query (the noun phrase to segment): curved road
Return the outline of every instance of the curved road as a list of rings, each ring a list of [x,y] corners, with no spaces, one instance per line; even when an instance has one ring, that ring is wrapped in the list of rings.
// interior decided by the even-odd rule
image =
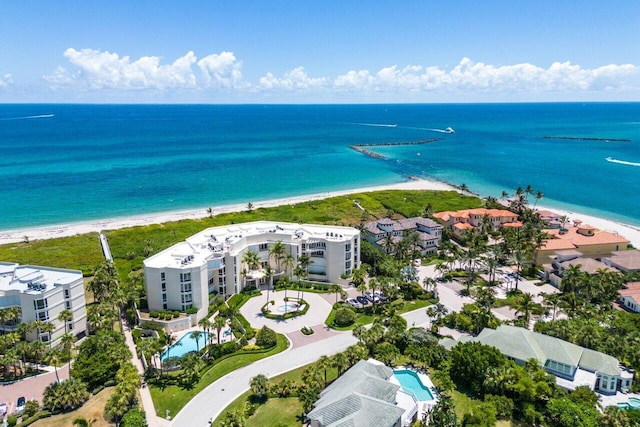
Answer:
[[[332,337],[296,348],[291,348],[279,354],[260,360],[226,375],[213,383],[193,398],[175,417],[171,425],[177,427],[206,427],[210,418],[214,419],[234,400],[249,389],[250,379],[262,373],[269,378],[316,361],[322,355],[331,355],[342,351],[357,342],[350,331]]]

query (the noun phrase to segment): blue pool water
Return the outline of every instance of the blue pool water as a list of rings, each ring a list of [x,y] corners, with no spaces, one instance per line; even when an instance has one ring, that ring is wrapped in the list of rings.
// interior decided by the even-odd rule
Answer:
[[[196,344],[196,340],[192,338],[193,332],[189,332],[180,338],[177,343],[174,344],[167,350],[161,355],[161,361],[163,361],[169,357],[181,357],[189,352],[194,352],[198,350],[203,348],[208,339],[208,333],[204,332],[201,332],[201,335]]]
[[[404,391],[415,396],[418,401],[432,401],[434,399],[429,389],[423,384],[418,376],[415,372],[408,370],[394,370],[394,376],[398,381]]]

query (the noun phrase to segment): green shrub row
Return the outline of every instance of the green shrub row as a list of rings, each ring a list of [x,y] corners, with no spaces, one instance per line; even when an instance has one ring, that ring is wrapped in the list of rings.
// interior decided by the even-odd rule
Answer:
[[[270,302],[263,305],[261,309],[263,315],[267,318],[275,320],[284,320],[300,316],[306,314],[309,309],[310,305],[304,300],[300,300],[299,303],[305,305],[303,309],[301,310],[294,311],[283,314],[274,314],[267,311],[267,307],[269,306]]]
[[[150,317],[155,319],[156,318],[160,320],[171,320],[171,319],[179,317],[180,313],[180,312],[176,310],[172,311],[169,310],[165,311],[152,311],[149,313]]]

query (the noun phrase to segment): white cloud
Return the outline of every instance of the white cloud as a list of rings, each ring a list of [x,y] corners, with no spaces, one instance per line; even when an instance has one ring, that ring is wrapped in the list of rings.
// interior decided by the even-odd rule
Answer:
[[[98,50],[86,49],[77,50],[70,48],[65,51],[64,55],[74,67],[74,71],[68,71],[60,66],[52,74],[44,78],[55,85],[65,85],[73,83],[84,84],[93,89],[141,89],[192,88],[196,86],[196,78],[192,71],[191,67],[197,59],[192,51],[168,65],[161,65],[159,57],[145,56],[133,61],[127,56],[120,57],[117,53],[102,52]]]
[[[624,88],[627,83],[627,78],[640,75],[640,68],[631,64],[619,65],[608,65],[592,69],[584,69],[578,65],[573,65],[569,62],[556,62],[546,69],[527,63],[498,66],[472,61],[468,58],[464,58],[450,72],[437,67],[424,68],[415,64],[401,69],[396,65],[384,68],[373,74],[366,70],[350,71],[336,78],[333,87],[364,91],[374,90],[381,91],[395,91],[399,90],[418,91],[444,90],[481,92],[486,91],[504,92],[521,91],[581,91]]]
[[[237,61],[233,52],[224,51],[221,53],[208,55],[196,63],[204,75],[207,86],[230,88],[228,87],[239,88],[245,86],[242,80],[242,75],[240,69],[242,65],[242,61]]]
[[[281,78],[275,77],[272,73],[268,73],[263,77],[259,78],[258,88],[271,90],[274,89],[279,89],[290,90],[314,88],[326,86],[330,80],[324,77],[320,78],[313,78],[308,75],[304,68],[300,66],[289,71]]]
[[[13,75],[8,73],[3,76],[0,76],[0,88],[6,87],[13,84]]]
[[[449,69],[437,66],[408,65],[404,67],[393,65],[374,71],[364,69],[348,71],[336,77],[311,77],[304,67],[299,66],[278,77],[269,71],[253,83],[244,80],[242,70],[243,62],[231,51],[210,54],[200,59],[191,51],[171,63],[163,64],[161,57],[145,56],[135,59],[106,51],[69,48],[63,53],[69,64],[57,68],[44,78],[54,89],[81,88],[92,90],[109,89],[125,91],[141,89],[161,90],[170,89],[172,94],[179,96],[181,91],[195,89],[205,97],[220,89],[253,99],[262,92],[272,99],[274,94],[318,94],[327,100],[333,96],[354,95],[353,102],[378,94],[417,97],[412,99],[424,99],[430,96],[455,95],[463,99],[470,99],[475,94],[494,93],[521,96],[553,94],[587,94],[597,91],[619,92],[640,91],[640,67],[630,64],[618,65],[612,64],[590,69],[570,62],[554,62],[547,68],[527,63],[508,65],[493,65],[462,58],[458,64]],[[12,84],[12,77],[8,74],[0,78],[0,88]]]

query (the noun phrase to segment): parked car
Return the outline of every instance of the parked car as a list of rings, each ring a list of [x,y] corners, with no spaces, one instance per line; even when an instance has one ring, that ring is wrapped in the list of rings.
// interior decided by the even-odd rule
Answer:
[[[348,303],[353,307],[356,308],[362,308],[363,306],[357,299],[353,298],[352,299],[348,299],[347,302]]]
[[[8,411],[8,405],[6,402],[2,402],[1,404],[0,402],[0,417],[4,417],[4,415],[6,415]]]
[[[26,403],[26,398],[24,397],[19,397],[16,404],[15,412],[20,413],[21,413],[24,411]]]
[[[364,306],[368,305],[369,304],[369,300],[365,297],[363,296],[360,296],[356,297],[357,301],[363,305]]]
[[[382,302],[384,302],[388,301],[389,298],[382,292],[380,291],[375,291],[374,294],[374,296],[379,298]]]

